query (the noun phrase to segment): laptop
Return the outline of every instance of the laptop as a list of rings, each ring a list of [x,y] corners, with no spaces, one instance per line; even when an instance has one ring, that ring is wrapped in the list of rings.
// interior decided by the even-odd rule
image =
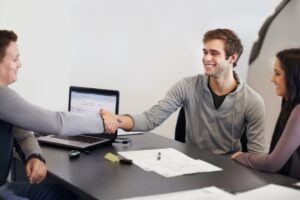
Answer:
[[[119,91],[115,90],[111,90],[91,88],[82,87],[74,86],[70,86],[69,90],[68,111],[73,112],[81,113],[86,112],[97,112],[97,114],[102,107],[108,110],[113,113],[118,114],[119,106]],[[41,136],[37,138],[40,143],[64,147],[79,150],[92,149],[112,144],[112,142],[117,138],[117,132],[113,134],[100,133],[98,134],[85,134],[74,136],[65,136],[49,135]]]

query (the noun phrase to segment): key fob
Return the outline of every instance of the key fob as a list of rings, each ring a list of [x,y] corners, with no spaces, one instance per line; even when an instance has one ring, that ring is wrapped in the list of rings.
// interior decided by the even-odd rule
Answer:
[[[80,152],[76,150],[71,150],[69,153],[69,159],[76,159],[76,158],[80,157]]]

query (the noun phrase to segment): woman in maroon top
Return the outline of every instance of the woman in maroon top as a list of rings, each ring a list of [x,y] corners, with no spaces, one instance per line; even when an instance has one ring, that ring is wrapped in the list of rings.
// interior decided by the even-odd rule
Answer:
[[[276,56],[276,60],[274,66],[274,73],[272,77],[272,82],[275,83],[277,95],[282,97],[281,110],[276,124],[271,143],[269,154],[246,153],[238,152],[231,157],[239,163],[256,169],[268,172],[277,172],[300,180],[300,48],[295,48],[293,49],[287,49],[279,52]]]

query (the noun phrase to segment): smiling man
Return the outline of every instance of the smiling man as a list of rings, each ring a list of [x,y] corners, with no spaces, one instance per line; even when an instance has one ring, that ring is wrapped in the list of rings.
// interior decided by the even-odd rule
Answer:
[[[106,132],[114,132],[116,128],[121,128],[125,130],[142,131],[148,131],[153,129],[161,124],[174,112],[180,107],[183,106],[185,110],[186,122],[186,142],[191,144],[201,149],[204,149],[217,154],[228,155],[241,150],[240,139],[245,129],[248,141],[247,145],[248,151],[264,153],[266,149],[265,146],[264,123],[264,101],[257,93],[243,82],[239,78],[233,69],[242,53],[243,47],[239,38],[232,30],[226,29],[217,29],[206,32],[203,39],[204,44],[202,61],[204,66],[205,75],[200,74],[195,76],[185,78],[174,85],[169,91],[164,99],[160,101],[150,109],[143,113],[135,115],[115,115],[104,110],[102,111],[102,115],[105,125]],[[116,124],[111,120],[118,121],[118,127],[110,126],[110,124]]]
[[[0,124],[0,199],[19,200],[53,200],[78,199],[76,195],[58,184],[54,183],[42,183],[47,173],[47,168],[43,159],[41,150],[36,139],[30,131],[68,136],[86,133],[96,134],[103,131],[103,121],[99,113],[83,113],[61,112],[54,111],[36,106],[28,102],[9,86],[17,81],[18,77],[18,71],[22,65],[19,58],[20,54],[17,42],[17,35],[13,31],[5,30],[0,30]],[[7,179],[10,170],[14,147],[20,154],[20,156],[24,162],[27,176],[30,182],[8,181]]]

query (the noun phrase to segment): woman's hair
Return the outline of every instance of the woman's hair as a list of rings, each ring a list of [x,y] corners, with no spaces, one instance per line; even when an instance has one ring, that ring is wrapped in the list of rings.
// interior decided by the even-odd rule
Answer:
[[[280,65],[285,75],[285,82],[287,93],[284,98],[282,98],[281,110],[279,116],[277,120],[272,139],[270,147],[270,153],[273,151],[281,136],[290,115],[295,106],[300,103],[300,48],[294,48],[292,49],[286,49],[278,52],[276,56],[280,63]],[[285,165],[279,172],[287,175],[290,167],[290,158]]]
[[[288,49],[278,52],[276,56],[277,58],[280,62],[282,68],[285,74],[285,79],[287,91],[287,95],[284,95],[287,97],[287,101],[292,104],[294,103],[298,103],[300,99],[300,48],[295,48],[293,49]]]
[[[17,40],[17,35],[12,31],[4,30],[0,30],[0,61],[2,61],[3,57],[4,59],[6,49],[10,43],[11,41],[16,42]]]

